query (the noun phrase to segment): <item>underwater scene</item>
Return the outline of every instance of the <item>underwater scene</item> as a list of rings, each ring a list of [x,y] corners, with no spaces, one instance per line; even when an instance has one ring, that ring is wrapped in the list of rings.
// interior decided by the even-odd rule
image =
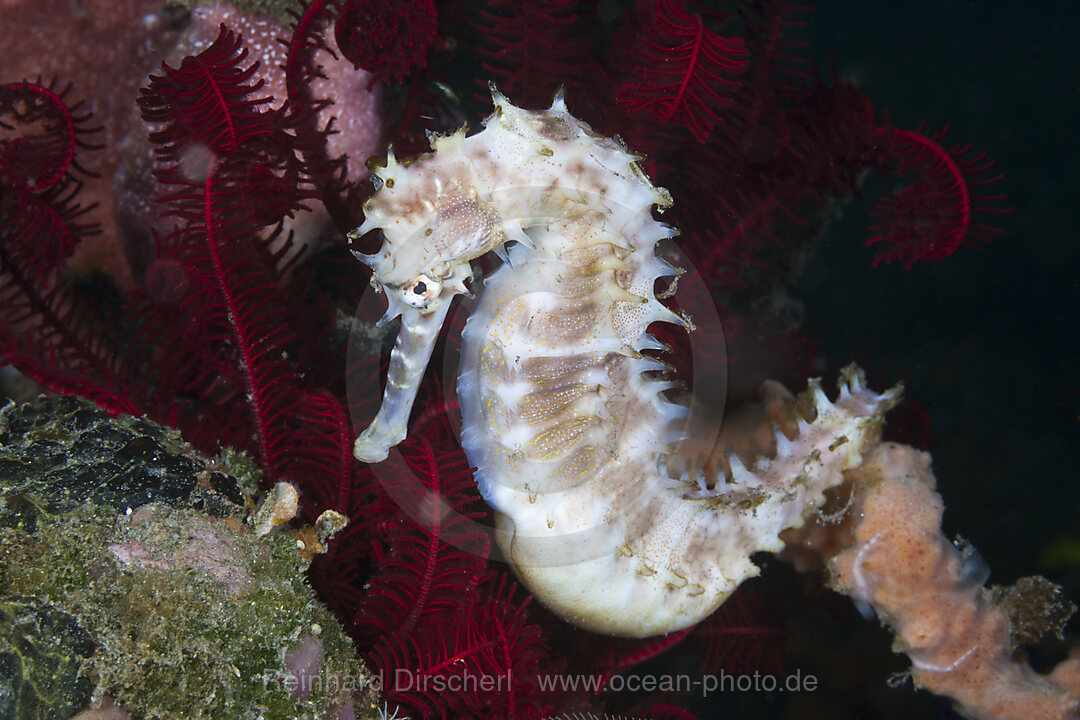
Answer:
[[[1078,72],[1073,5],[961,2],[795,4],[779,0],[3,0],[0,4],[0,653],[0,720],[715,719],[1080,718],[1080,562],[1080,248],[1076,234]]]

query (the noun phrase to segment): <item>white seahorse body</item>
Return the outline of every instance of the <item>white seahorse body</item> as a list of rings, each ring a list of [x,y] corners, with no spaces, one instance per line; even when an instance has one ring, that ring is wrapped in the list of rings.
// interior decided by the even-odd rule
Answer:
[[[689,323],[656,300],[654,282],[677,272],[655,254],[656,242],[675,233],[652,218],[652,209],[670,206],[668,193],[652,185],[620,142],[598,136],[568,113],[560,96],[548,111],[523,111],[495,92],[496,110],[479,134],[436,138],[433,152],[405,168],[392,160],[377,173],[383,185],[366,206],[367,220],[357,233],[382,227],[387,240],[377,256],[362,256],[391,300],[387,317],[403,316],[381,413],[356,442],[357,458],[375,462],[405,436],[408,414],[433,341],[453,293],[463,292],[469,261],[514,239],[507,262],[489,278],[465,330],[458,392],[463,414],[462,440],[482,493],[498,515],[500,548],[523,582],[549,608],[572,623],[597,632],[640,637],[673,631],[694,624],[713,611],[745,579],[758,573],[750,554],[781,549],[780,532],[800,525],[877,435],[882,415],[896,395],[869,392],[854,371],[847,372],[836,404],[813,385],[816,414],[790,439],[777,432],[775,458],[759,460],[751,472],[730,455],[731,475],[711,488],[669,476],[667,459],[680,439],[687,411],[661,394],[673,384],[656,376],[664,365],[640,352],[661,347],[645,330],[654,321]]]

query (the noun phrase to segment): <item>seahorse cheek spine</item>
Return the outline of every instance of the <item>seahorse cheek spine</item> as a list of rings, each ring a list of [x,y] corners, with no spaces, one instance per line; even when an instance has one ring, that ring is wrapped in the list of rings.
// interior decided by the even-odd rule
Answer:
[[[812,384],[813,410],[790,439],[777,431],[775,458],[759,458],[751,470],[730,456],[731,476],[709,483],[668,476],[667,463],[685,427],[686,410],[662,395],[673,384],[656,376],[663,364],[641,352],[661,347],[645,330],[654,321],[690,324],[658,301],[653,290],[656,279],[677,272],[655,254],[655,244],[675,233],[653,219],[652,209],[670,206],[668,193],[652,185],[620,142],[600,137],[568,113],[560,97],[548,111],[521,111],[496,92],[496,110],[480,133],[467,137],[463,132],[433,141],[434,152],[405,167],[392,160],[377,174],[383,186],[366,205],[367,219],[358,232],[381,227],[387,239],[379,254],[365,258],[391,302],[387,318],[402,312],[403,328],[392,361],[387,389],[382,412],[357,441],[357,457],[376,461],[401,437],[430,348],[415,342],[410,323],[419,323],[425,337],[456,291],[470,260],[513,239],[508,262],[491,275],[465,330],[458,392],[463,414],[462,439],[482,494],[498,514],[498,541],[508,561],[538,599],[568,621],[596,632],[639,637],[674,631],[701,621],[758,568],[749,560],[754,552],[780,550],[780,532],[800,525],[878,434],[882,414],[895,400],[895,392],[878,395],[866,389],[856,371],[847,371],[835,404]],[[431,308],[403,308],[417,277],[439,280],[441,291]]]

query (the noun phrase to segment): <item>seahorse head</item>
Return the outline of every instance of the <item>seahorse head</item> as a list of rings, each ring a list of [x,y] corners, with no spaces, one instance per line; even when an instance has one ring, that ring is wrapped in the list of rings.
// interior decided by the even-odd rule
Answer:
[[[377,417],[355,442],[354,455],[370,463],[386,459],[389,448],[404,439],[407,421],[423,372],[454,295],[469,292],[464,282],[471,276],[471,261],[493,250],[499,250],[508,238],[491,197],[480,196],[486,184],[477,180],[474,162],[463,149],[467,133],[464,127],[453,135],[432,137],[433,152],[404,164],[390,152],[385,165],[372,167],[377,192],[365,204],[365,222],[348,236],[353,240],[378,227],[385,239],[377,254],[354,254],[373,269],[371,284],[387,296],[387,309],[379,325],[401,316],[401,326],[391,359],[385,395]]]
[[[388,295],[388,309],[383,323],[413,308],[423,315],[432,312],[451,299],[454,294],[469,292],[463,282],[469,275],[470,261],[500,247],[507,240],[499,217],[490,204],[477,195],[473,164],[458,151],[465,138],[465,127],[455,134],[431,139],[434,152],[409,163],[399,162],[391,151],[385,165],[372,168],[377,192],[365,206],[365,222],[349,235],[355,239],[374,228],[381,228],[385,239],[381,249],[373,255],[353,253],[373,269],[372,284]]]

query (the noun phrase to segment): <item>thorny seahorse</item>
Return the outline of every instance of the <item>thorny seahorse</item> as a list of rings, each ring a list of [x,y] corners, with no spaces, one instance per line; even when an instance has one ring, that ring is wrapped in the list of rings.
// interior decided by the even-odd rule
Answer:
[[[433,137],[431,152],[406,165],[391,157],[375,173],[376,191],[365,206],[366,219],[353,238],[380,227],[386,240],[378,254],[357,256],[373,269],[372,284],[386,293],[389,306],[383,322],[402,316],[380,412],[355,443],[356,458],[378,463],[406,436],[408,416],[453,295],[466,292],[471,260],[494,250],[507,259],[487,280],[464,332],[458,391],[462,415],[462,441],[482,495],[496,512],[498,544],[522,581],[539,600],[570,623],[601,633],[640,637],[669,632],[695,624],[717,608],[743,580],[759,572],[749,557],[756,552],[781,550],[780,532],[800,525],[823,504],[825,490],[841,482],[841,472],[860,463],[860,451],[878,437],[884,412],[895,402],[896,391],[877,394],[865,388],[857,370],[846,371],[835,403],[811,380],[808,409],[790,437],[775,429],[775,454],[746,466],[730,453],[725,476],[705,479],[677,471],[688,464],[676,455],[688,410],[664,396],[673,383],[656,373],[666,366],[641,351],[663,348],[646,330],[654,321],[691,325],[656,299],[654,283],[679,272],[655,253],[656,243],[677,233],[652,217],[673,202],[666,190],[654,187],[621,141],[600,136],[569,113],[560,94],[546,111],[523,111],[493,89],[495,110],[479,133]]]

